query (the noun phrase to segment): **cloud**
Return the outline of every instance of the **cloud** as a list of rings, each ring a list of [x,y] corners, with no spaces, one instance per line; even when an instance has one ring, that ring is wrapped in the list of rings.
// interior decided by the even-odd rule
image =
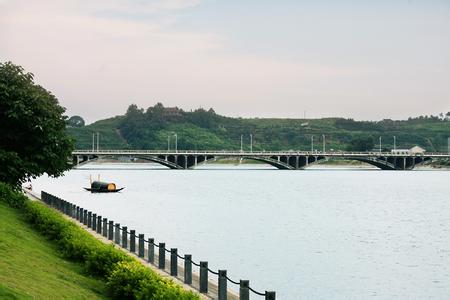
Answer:
[[[4,42],[0,43],[0,59],[12,61],[35,73],[37,81],[54,93],[68,110],[69,115],[78,114],[90,121],[123,113],[131,102],[147,108],[159,100],[168,105],[178,106],[188,109],[202,106],[215,108],[218,112],[230,115],[300,116],[307,110],[315,115],[338,115],[349,116],[349,112],[356,113],[371,110],[361,108],[361,99],[375,101],[381,115],[383,107],[392,107],[393,98],[381,98],[383,90],[392,90],[393,97],[409,98],[408,91],[400,93],[396,85],[401,80],[379,68],[365,66],[347,67],[340,65],[314,63],[263,55],[259,53],[238,53],[229,50],[230,36],[204,31],[185,30],[180,26],[171,26],[178,21],[178,12],[203,4],[199,1],[129,1],[121,0],[61,1],[53,0],[31,1],[0,1],[0,37]],[[419,107],[419,102],[409,104]]]

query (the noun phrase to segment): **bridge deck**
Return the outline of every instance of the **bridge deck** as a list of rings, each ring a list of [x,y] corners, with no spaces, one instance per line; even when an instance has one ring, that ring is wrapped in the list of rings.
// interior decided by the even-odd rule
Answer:
[[[154,156],[163,155],[203,155],[235,157],[271,156],[316,156],[318,155],[326,157],[381,157],[379,156],[388,157],[419,157],[442,158],[450,158],[450,153],[419,153],[403,154],[388,152],[348,152],[338,151],[332,152],[310,151],[260,151],[256,152],[240,151],[211,151],[207,150],[203,151],[195,150],[180,150],[176,151],[170,150],[171,151],[163,150],[74,150],[71,155],[122,155],[126,156],[133,155],[156,155]]]

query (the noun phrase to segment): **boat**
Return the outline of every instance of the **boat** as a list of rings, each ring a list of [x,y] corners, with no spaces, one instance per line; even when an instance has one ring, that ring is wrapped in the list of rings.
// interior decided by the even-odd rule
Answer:
[[[99,181],[92,181],[91,184],[90,188],[83,188],[86,190],[91,192],[92,193],[111,193],[118,192],[124,189],[125,188],[117,188],[115,183],[111,183]]]

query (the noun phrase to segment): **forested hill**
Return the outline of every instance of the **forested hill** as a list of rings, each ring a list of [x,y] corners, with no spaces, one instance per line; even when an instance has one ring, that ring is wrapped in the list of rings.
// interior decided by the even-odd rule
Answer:
[[[325,135],[326,150],[370,150],[379,148],[379,137],[381,136],[383,150],[390,150],[393,146],[393,136],[396,136],[397,148],[409,148],[418,145],[429,151],[447,151],[447,140],[450,135],[450,114],[437,116],[422,116],[405,120],[359,121],[341,118],[303,119],[247,118],[234,118],[218,115],[212,110],[199,109],[188,112],[175,107],[165,107],[159,103],[145,110],[134,105],[130,105],[125,115],[95,122],[87,126],[78,124],[67,127],[68,133],[76,139],[76,149],[92,149],[92,134],[98,132],[100,137],[100,149],[168,149],[168,136],[170,140],[170,149],[174,148],[176,134],[178,138],[178,149],[189,150],[239,150],[241,137],[243,134],[244,150],[249,150],[251,133],[253,138],[253,150],[311,150],[311,137],[313,137],[315,149],[321,150],[323,135]]]

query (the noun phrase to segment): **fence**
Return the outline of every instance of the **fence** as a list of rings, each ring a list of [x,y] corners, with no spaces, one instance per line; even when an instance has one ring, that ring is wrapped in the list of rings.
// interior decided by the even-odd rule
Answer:
[[[229,278],[226,270],[222,270],[214,271],[209,268],[207,261],[201,261],[198,263],[192,260],[192,255],[188,254],[181,256],[176,248],[167,249],[165,243],[160,242],[156,244],[154,238],[145,239],[143,234],[136,234],[135,230],[128,230],[127,226],[121,226],[117,223],[69,202],[43,191],[41,191],[41,200],[48,205],[57,209],[66,215],[75,219],[89,228],[121,247],[128,250],[162,270],[166,270],[166,261],[169,261],[169,272],[171,276],[176,277],[180,279],[179,273],[180,269],[183,273],[183,283],[191,286],[196,289],[201,293],[208,294],[208,275],[211,274],[217,276],[217,295],[219,300],[226,300],[228,296],[227,282],[239,286],[239,299],[246,300],[250,299],[250,292],[263,297],[267,300],[276,300],[276,293],[273,291],[266,291],[262,293],[251,288],[248,280],[235,281]],[[192,265],[199,268],[196,278],[198,278],[197,286],[194,286],[193,277],[193,269]],[[178,259],[185,261],[182,269],[178,264]],[[168,253],[170,259],[166,260],[166,253]]]

